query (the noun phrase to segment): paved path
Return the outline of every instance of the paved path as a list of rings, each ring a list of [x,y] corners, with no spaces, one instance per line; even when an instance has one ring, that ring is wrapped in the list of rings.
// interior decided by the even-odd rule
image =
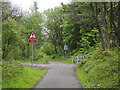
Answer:
[[[81,87],[77,79],[76,78],[74,70],[75,66],[76,65],[70,64],[66,64],[54,61],[50,61],[50,64],[46,65],[40,64],[33,64],[33,66],[38,67],[42,67],[47,68],[49,69],[45,76],[43,78],[34,88],[81,88]],[[28,65],[27,63],[26,65]]]

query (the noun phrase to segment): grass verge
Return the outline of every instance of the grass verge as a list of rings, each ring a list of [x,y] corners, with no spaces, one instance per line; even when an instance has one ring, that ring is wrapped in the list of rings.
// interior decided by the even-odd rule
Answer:
[[[61,56],[57,57],[59,56],[56,57],[52,56],[48,56],[49,58],[49,60],[56,61],[69,64],[72,64],[72,58],[67,56],[68,57]]]
[[[2,64],[2,61],[0,59],[0,90],[2,89],[2,66],[1,68]]]
[[[16,61],[12,61],[12,62],[21,63],[30,63],[43,64],[49,64],[48,59],[47,58],[43,58],[41,59],[33,60],[33,61],[29,59],[21,60]]]
[[[47,70],[40,70],[39,68],[35,68],[24,66],[19,65],[17,61],[17,63],[13,62],[15,63],[11,62],[3,62],[2,65],[2,88],[33,88],[34,85],[43,77]]]
[[[119,68],[118,61],[119,63],[120,58],[118,54],[118,53],[110,51],[106,52],[97,51],[99,52],[94,52],[93,54],[88,56],[87,58],[82,61],[81,61],[79,65],[77,65],[78,69],[77,67],[76,72],[78,78],[80,82],[84,88],[120,88],[118,84],[119,84],[119,80],[118,77],[120,72],[118,68]]]

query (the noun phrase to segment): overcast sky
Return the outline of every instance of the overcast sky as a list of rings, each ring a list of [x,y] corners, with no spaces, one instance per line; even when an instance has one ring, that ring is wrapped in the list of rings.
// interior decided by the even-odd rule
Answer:
[[[30,8],[34,1],[37,1],[38,3],[39,11],[43,11],[49,8],[52,8],[61,4],[62,1],[64,4],[65,4],[70,2],[71,0],[9,0],[15,5],[16,5],[22,9],[25,10],[29,11],[30,9],[28,8]]]

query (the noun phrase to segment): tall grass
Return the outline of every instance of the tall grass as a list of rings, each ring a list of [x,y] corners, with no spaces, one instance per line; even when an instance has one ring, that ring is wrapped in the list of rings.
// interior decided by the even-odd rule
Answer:
[[[56,61],[69,64],[72,64],[72,58],[69,56],[65,56],[67,57],[54,55],[52,56],[52,55],[47,57],[50,58],[48,60]]]
[[[19,65],[19,63],[7,62],[3,62],[2,67],[2,72],[3,70],[2,75],[3,75],[2,78],[2,88],[32,88],[44,75],[47,70],[40,70],[39,68],[35,68],[24,66]]]
[[[0,59],[0,89],[2,89],[2,66],[1,68],[2,64],[2,61]]]
[[[101,51],[96,51],[98,52],[94,52],[92,55],[88,55],[86,59],[82,61],[81,61],[79,65],[77,65],[78,69],[77,67],[76,72],[78,78],[80,82],[83,86],[85,88],[118,88],[119,80],[118,82],[118,77],[120,72],[118,68],[119,68],[118,61],[119,63],[120,58],[118,54],[118,52],[110,51],[103,52]]]

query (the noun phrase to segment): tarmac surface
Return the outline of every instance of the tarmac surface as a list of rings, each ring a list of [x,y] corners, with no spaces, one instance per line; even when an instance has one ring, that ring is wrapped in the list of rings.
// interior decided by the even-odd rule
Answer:
[[[37,83],[39,84],[34,85],[36,86],[32,88],[81,88],[81,86],[79,82],[76,77],[75,72],[75,65],[73,64],[67,64],[54,61],[50,61],[50,64],[37,64],[23,63],[22,65],[32,66],[31,65],[34,67],[47,68],[48,70],[44,77],[42,77],[44,78]]]

